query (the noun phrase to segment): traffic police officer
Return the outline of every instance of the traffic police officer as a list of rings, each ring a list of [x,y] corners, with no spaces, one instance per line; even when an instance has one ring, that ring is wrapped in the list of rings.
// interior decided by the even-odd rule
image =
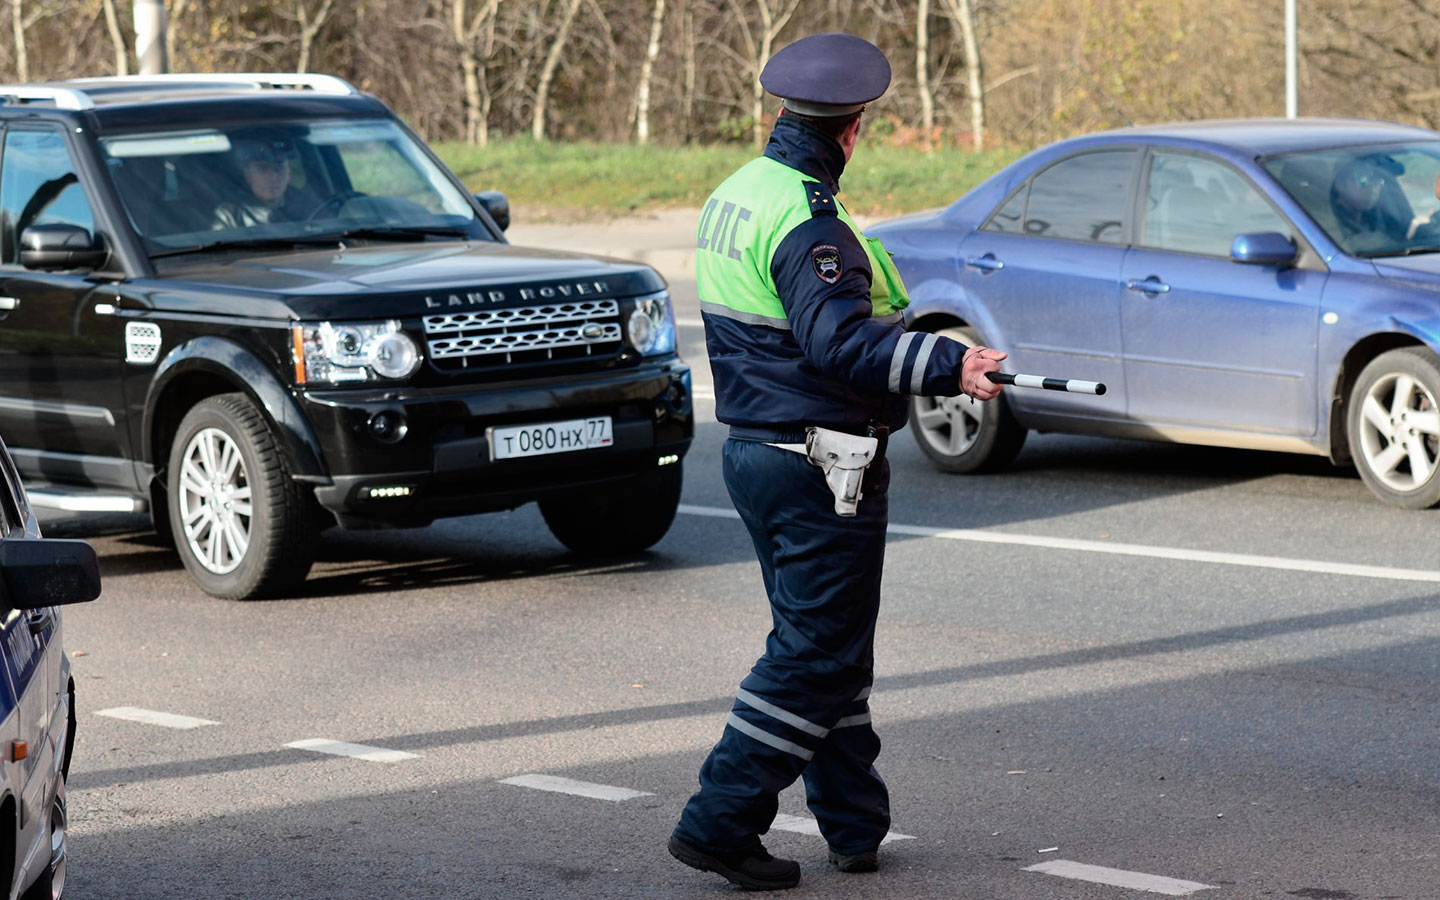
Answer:
[[[723,734],[699,772],[700,790],[691,797],[669,842],[669,851],[688,866],[714,872],[750,890],[788,888],[800,882],[798,864],[771,856],[759,841],[777,815],[777,793],[803,775],[808,803],[829,846],[829,862],[845,872],[874,871],[877,847],[891,825],[886,786],[872,765],[880,750],[868,709],[887,517],[888,466],[883,457],[888,430],[904,426],[908,394],[993,398],[1001,389],[984,378],[1006,354],[902,329],[900,310],[909,302],[901,279],[882,245],[863,236],[836,196],[839,178],[855,147],[861,111],[888,88],[891,67],[880,49],[853,34],[829,33],[799,39],[774,55],[761,74],[762,85],[785,102],[763,154],[723,181],[703,207],[697,234],[697,280],[720,421],[731,427],[723,452],[724,482],[756,548],[774,619],[765,652],[742,682]]]

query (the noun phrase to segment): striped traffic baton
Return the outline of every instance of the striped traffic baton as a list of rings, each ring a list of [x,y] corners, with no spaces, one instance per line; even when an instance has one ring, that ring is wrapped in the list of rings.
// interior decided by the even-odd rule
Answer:
[[[985,374],[992,383],[1012,385],[1019,387],[1101,395],[1106,393],[1105,383],[1023,374],[1010,374],[998,372],[989,372]]]

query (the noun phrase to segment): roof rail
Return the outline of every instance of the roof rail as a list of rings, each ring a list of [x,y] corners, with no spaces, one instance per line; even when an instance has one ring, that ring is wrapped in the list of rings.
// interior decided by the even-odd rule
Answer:
[[[84,83],[92,83],[97,85],[122,84],[210,83],[223,84],[249,84],[259,89],[279,87],[303,88],[329,94],[358,94],[358,90],[345,80],[333,75],[305,73],[168,73],[156,75],[107,76],[80,80]]]
[[[94,104],[90,97],[82,91],[65,87],[13,84],[0,86],[0,101],[7,104],[26,103],[37,101],[51,101],[58,109],[77,110],[93,109]]]

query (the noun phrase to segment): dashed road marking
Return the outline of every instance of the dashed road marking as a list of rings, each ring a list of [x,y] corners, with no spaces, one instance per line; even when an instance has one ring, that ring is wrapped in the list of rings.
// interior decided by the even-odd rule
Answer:
[[[888,533],[949,540],[1036,547],[1054,549],[1272,569],[1367,578],[1440,583],[1440,571],[1376,566],[1304,559],[1197,550],[1179,548],[1040,536],[971,529],[949,529],[893,524],[888,525]],[[703,507],[682,504],[678,511],[690,515],[738,519],[738,514],[732,509]]]
[[[365,745],[320,738],[315,738],[286,743],[286,747],[376,762],[396,762],[413,758],[419,758],[417,754]]]
[[[1172,896],[1186,896],[1204,890],[1216,889],[1214,886],[1143,873],[1091,865],[1065,860],[1056,860],[1027,867],[1021,871],[1042,873],[1077,880],[1145,891]]]
[[[815,819],[808,817],[796,816],[781,813],[777,814],[771,826],[772,830],[779,830],[815,836],[821,836],[818,823]],[[881,841],[881,845],[898,840],[915,839],[914,836],[906,835],[891,831]]]
[[[556,776],[540,774],[525,774],[499,780],[499,783],[617,802],[644,796],[654,796],[650,792],[640,791],[626,788],[587,782]]]
[[[116,707],[96,711],[96,715],[176,729],[191,729],[220,723],[211,720],[131,707]]]

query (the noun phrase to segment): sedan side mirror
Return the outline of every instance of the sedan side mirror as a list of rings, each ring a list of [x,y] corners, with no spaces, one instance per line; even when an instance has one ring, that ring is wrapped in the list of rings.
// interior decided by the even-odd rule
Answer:
[[[508,199],[503,192],[491,190],[475,193],[475,198],[491,217],[502,231],[507,230],[510,223],[510,208]]]
[[[0,539],[0,574],[9,608],[29,610],[90,601],[100,596],[101,584],[97,558],[93,547],[84,540],[50,539]]]
[[[1288,237],[1276,232],[1261,232],[1236,235],[1231,248],[1231,257],[1234,261],[1247,264],[1284,266],[1293,264],[1298,254],[1298,250]]]
[[[95,269],[104,265],[109,255],[103,240],[86,229],[75,225],[58,223],[35,225],[25,228],[20,237],[20,262],[27,269],[46,270]]]

